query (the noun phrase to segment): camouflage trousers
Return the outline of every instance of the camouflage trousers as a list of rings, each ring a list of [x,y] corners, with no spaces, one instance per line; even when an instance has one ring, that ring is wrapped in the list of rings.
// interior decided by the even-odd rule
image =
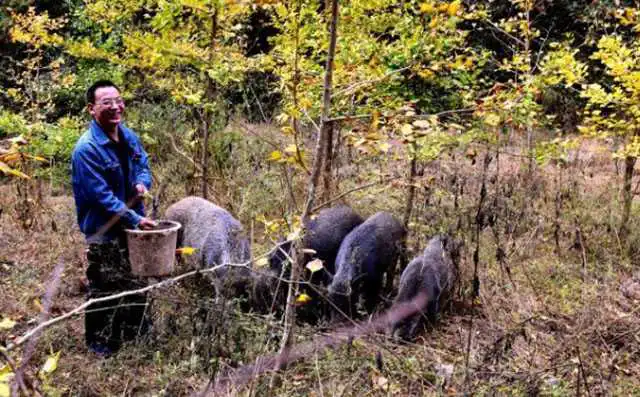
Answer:
[[[113,351],[118,350],[123,342],[132,340],[145,334],[150,327],[150,320],[146,294],[136,294],[117,299],[90,305],[86,310],[85,317],[85,338],[88,346],[97,344],[107,347]],[[126,246],[118,241],[112,241],[107,243],[95,244],[90,244],[87,250],[88,269],[86,273],[89,284],[89,299],[102,297],[124,291],[141,288],[145,285],[140,279],[136,279],[131,273]]]

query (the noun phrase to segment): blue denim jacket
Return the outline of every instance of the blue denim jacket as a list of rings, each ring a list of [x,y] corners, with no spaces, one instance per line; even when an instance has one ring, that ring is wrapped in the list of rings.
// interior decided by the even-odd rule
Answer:
[[[148,163],[148,157],[136,135],[122,124],[118,125],[129,149],[128,164],[129,174],[127,179],[131,184],[130,190],[124,186],[124,175],[117,155],[116,146],[94,119],[87,130],[77,142],[72,155],[72,185],[76,204],[77,218],[80,229],[85,235],[89,244],[110,241],[116,239],[121,231],[120,225],[135,228],[144,214],[143,202],[139,199],[130,209],[125,205],[136,195],[135,185],[141,183],[149,189],[151,184],[151,176]],[[100,235],[94,235],[116,215],[121,215],[120,221]],[[132,197],[125,197],[127,189]]]

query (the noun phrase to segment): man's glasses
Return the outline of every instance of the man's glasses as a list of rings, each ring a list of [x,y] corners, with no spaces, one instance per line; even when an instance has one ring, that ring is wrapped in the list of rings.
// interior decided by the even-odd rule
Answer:
[[[102,106],[109,107],[115,104],[119,106],[123,105],[124,103],[123,99],[119,97],[117,98],[107,99],[97,102],[98,104]]]

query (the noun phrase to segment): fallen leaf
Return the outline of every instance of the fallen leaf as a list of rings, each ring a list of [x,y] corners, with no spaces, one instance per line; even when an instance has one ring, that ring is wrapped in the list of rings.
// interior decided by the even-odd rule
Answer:
[[[389,143],[385,142],[380,144],[379,145],[379,149],[383,152],[387,152],[391,147],[391,145]]]
[[[44,308],[41,303],[39,298],[34,298],[33,301],[34,306],[41,312],[43,312],[45,311]]]
[[[322,260],[318,259],[314,259],[306,264],[306,268],[313,273],[314,273],[322,269],[323,269],[323,264]]]
[[[180,255],[190,256],[194,254],[197,249],[192,247],[183,247],[176,249],[176,253]]]
[[[283,157],[281,152],[279,151],[272,151],[270,155],[269,160],[274,161],[279,161]]]
[[[287,153],[292,154],[297,153],[298,149],[298,147],[294,144],[290,144],[283,150]]]
[[[416,120],[411,124],[416,127],[418,128],[427,129],[431,127],[431,125],[428,120]]]
[[[295,303],[296,301],[296,304],[305,304],[311,301],[312,299],[310,296],[305,293],[303,293],[297,296]]]
[[[6,164],[4,162],[0,161],[0,169],[4,174],[17,176],[18,177],[26,179],[31,179],[31,177],[17,170],[15,170],[10,167]]]
[[[10,368],[8,364],[0,368],[0,397],[11,397],[10,383],[14,375]]]
[[[259,268],[267,266],[269,263],[269,261],[267,257],[263,257],[256,260],[255,265],[255,266]]]
[[[3,318],[1,322],[0,320],[0,329],[7,330],[12,329],[16,324],[17,323],[9,318]]]
[[[375,388],[379,388],[383,390],[387,390],[388,388],[388,384],[389,382],[387,378],[383,376],[374,376],[373,380]]]
[[[45,362],[45,363],[41,369],[41,373],[46,374],[50,374],[56,370],[58,365],[58,361],[61,353],[61,351],[58,351],[58,352],[49,356]]]
[[[401,128],[401,133],[404,135],[408,135],[412,133],[413,129],[411,124],[404,124]]]

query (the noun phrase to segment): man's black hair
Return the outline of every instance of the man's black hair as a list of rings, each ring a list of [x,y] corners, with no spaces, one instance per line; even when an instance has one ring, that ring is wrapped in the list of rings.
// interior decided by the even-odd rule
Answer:
[[[95,102],[95,93],[97,89],[105,87],[113,87],[120,91],[120,90],[117,85],[115,85],[112,81],[106,80],[98,80],[93,84],[89,87],[86,93],[86,98],[87,104],[94,104]]]

